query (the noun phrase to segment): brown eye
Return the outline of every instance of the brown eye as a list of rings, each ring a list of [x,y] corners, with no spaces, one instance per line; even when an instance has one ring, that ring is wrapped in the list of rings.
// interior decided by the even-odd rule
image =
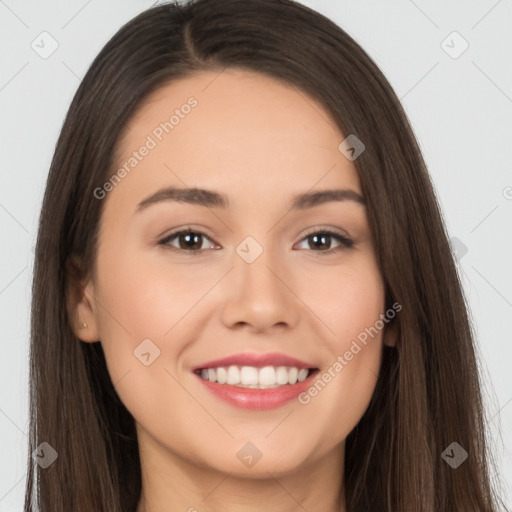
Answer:
[[[171,234],[159,242],[159,245],[167,246],[174,250],[178,250],[190,252],[198,252],[204,249],[203,244],[205,239],[209,240],[209,237],[202,232],[189,229],[185,229]],[[177,238],[177,247],[170,242]]]
[[[301,243],[305,242],[306,240],[314,252],[329,253],[334,253],[344,249],[352,247],[354,243],[351,239],[338,233],[330,231],[319,231],[311,233],[305,237]],[[337,240],[338,244],[336,247],[332,248],[332,240],[333,238]]]

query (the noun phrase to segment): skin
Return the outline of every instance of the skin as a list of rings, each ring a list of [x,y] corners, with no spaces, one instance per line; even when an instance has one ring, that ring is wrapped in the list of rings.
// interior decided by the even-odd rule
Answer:
[[[196,365],[240,352],[280,352],[305,361],[325,372],[347,350],[359,333],[374,324],[385,311],[383,278],[378,268],[365,206],[353,201],[330,201],[306,210],[289,211],[292,196],[322,189],[350,189],[362,195],[356,168],[337,148],[344,137],[326,110],[305,94],[262,75],[245,71],[228,69],[221,73],[203,72],[160,88],[136,111],[121,142],[118,165],[122,165],[162,121],[194,95],[199,104],[104,198],[96,267],[88,280],[76,284],[70,311],[78,338],[87,343],[101,340],[111,378],[119,395],[136,422],[144,484],[138,511],[255,511],[268,502],[276,512],[296,511],[299,503],[307,511],[344,511],[343,467],[345,439],[362,417],[374,392],[384,343],[394,344],[394,334],[389,328],[379,332],[306,406],[294,400],[269,411],[240,410],[210,393],[191,370]],[[138,203],[164,186],[207,188],[228,196],[228,209],[164,201],[135,213]],[[353,239],[355,246],[325,255],[319,251],[330,248],[306,237],[327,227]],[[205,233],[197,255],[184,248],[178,236],[167,243],[177,250],[157,244],[173,231],[190,226]],[[235,249],[249,235],[261,245],[263,253],[251,264],[240,257]],[[160,355],[147,367],[132,352],[147,337],[160,349]],[[250,468],[242,464],[236,453],[249,441],[263,454],[260,460]],[[332,249],[342,244],[333,236],[326,241]]]

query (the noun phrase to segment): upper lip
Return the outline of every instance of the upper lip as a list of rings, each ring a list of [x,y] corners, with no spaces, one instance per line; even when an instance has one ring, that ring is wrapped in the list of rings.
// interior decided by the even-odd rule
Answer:
[[[276,366],[274,367],[282,366],[302,368],[315,368],[315,366],[296,358],[279,353],[267,353],[263,354],[249,353],[239,353],[224,358],[211,361],[204,363],[193,368],[193,371],[204,369],[220,367],[227,367],[232,365],[239,366],[250,366],[255,367]]]

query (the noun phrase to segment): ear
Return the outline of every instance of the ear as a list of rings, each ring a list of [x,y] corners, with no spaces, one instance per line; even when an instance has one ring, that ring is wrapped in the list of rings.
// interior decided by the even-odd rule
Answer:
[[[383,340],[384,344],[390,347],[394,347],[396,345],[396,341],[398,337],[399,331],[399,326],[398,319],[395,317],[386,327],[383,334]]]
[[[81,341],[88,342],[96,342],[100,340],[96,315],[94,287],[91,278],[85,278],[80,259],[73,255],[68,261],[66,266],[67,276],[66,302],[69,321],[72,329],[75,334]]]

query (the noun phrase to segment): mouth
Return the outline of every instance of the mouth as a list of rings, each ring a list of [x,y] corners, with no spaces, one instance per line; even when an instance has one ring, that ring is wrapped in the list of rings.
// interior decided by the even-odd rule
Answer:
[[[230,365],[231,366],[222,366],[196,369],[195,373],[204,380],[221,385],[233,386],[239,388],[264,390],[269,389],[274,389],[286,386],[288,387],[304,381],[318,371],[318,368],[308,368],[293,366],[266,366],[262,367]]]
[[[286,355],[273,353],[268,354],[243,353],[206,363],[191,369],[209,393],[234,407],[261,411],[280,407],[296,398],[310,386],[314,375],[319,372],[319,368],[311,364]]]
[[[218,367],[202,368],[195,371],[199,381],[203,384],[207,391],[217,398],[236,408],[257,411],[264,411],[280,407],[294,400],[310,386],[315,374],[320,370],[316,368],[304,368],[280,366],[268,366],[260,367],[231,365],[227,367]]]

